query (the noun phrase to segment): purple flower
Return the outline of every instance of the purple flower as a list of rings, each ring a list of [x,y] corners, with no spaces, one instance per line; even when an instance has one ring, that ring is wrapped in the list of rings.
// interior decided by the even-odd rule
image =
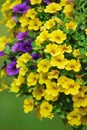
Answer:
[[[13,7],[13,12],[20,13],[26,13],[28,11],[29,7],[30,6],[28,6],[24,3],[20,4],[19,4]]]
[[[24,53],[27,52],[31,51],[32,49],[31,41],[27,40],[29,41],[21,42],[19,44],[19,51],[24,52]]]
[[[17,40],[20,41],[21,41],[28,37],[28,32],[21,32],[17,34]]]
[[[5,55],[4,51],[0,51],[0,56],[4,56]]]
[[[41,54],[37,53],[35,53],[30,55],[33,57],[31,58],[35,60],[41,57]]]
[[[49,4],[51,3],[50,0],[43,0],[44,3]]]
[[[16,68],[16,61],[11,61],[11,63],[6,66],[6,71],[9,76],[16,75],[18,74],[19,70],[19,68]]]
[[[15,43],[11,48],[11,51],[14,52],[18,52],[19,50],[19,43]]]
[[[30,0],[25,0],[25,1],[27,4],[30,3]]]

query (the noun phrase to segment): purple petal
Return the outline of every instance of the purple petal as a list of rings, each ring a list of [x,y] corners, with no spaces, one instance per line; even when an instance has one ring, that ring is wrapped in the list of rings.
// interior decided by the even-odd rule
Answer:
[[[5,55],[4,51],[0,51],[0,56],[4,56]]]
[[[16,75],[18,74],[19,70],[19,68],[16,68],[16,63],[17,62],[13,61],[11,63],[6,66],[6,71],[9,76]]]
[[[20,41],[21,41],[28,37],[28,32],[21,32],[17,34],[17,40]]]
[[[19,4],[13,7],[13,12],[20,13],[26,13],[28,11],[29,7],[30,6],[28,6],[24,3],[20,4]]]
[[[19,49],[19,43],[15,43],[11,48],[12,53],[13,52],[17,52]]]

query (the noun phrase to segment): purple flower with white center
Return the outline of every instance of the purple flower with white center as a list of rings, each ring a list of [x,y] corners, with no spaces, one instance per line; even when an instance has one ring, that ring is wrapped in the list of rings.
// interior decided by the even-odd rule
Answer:
[[[31,53],[32,59],[34,59],[35,60],[41,57],[41,54],[37,53],[33,53],[32,55]]]
[[[19,4],[13,7],[13,12],[20,13],[20,14],[25,13],[28,11],[29,7],[26,3],[21,3],[23,4]]]
[[[16,61],[11,61],[11,63],[9,63],[6,67],[6,71],[9,76],[16,75],[18,74],[19,70],[19,68],[16,68]]]
[[[4,51],[0,51],[0,56],[4,56],[5,55]]]
[[[21,42],[19,44],[19,51],[26,53],[24,52],[30,52],[32,49],[31,41],[27,40],[29,41]]]
[[[15,43],[11,48],[11,51],[14,52],[18,52],[19,50],[19,43]]]
[[[49,4],[51,3],[50,0],[43,0],[44,3]]]
[[[28,37],[28,32],[21,32],[17,34],[17,40],[20,41],[21,41]]]

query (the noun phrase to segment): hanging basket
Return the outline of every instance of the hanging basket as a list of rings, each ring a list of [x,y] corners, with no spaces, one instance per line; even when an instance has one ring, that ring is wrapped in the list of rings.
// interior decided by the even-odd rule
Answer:
[[[51,119],[57,115],[60,116],[64,123],[69,123],[74,130],[82,130],[82,126],[87,125],[87,8],[86,10],[87,1],[81,0],[16,0],[13,2],[10,0],[6,0],[6,2],[2,3],[2,7],[1,10],[3,15],[2,22],[6,25],[7,29],[7,33],[9,33],[8,37],[4,36],[0,37],[0,56],[5,58],[3,65],[1,69],[1,79],[10,77],[11,79],[10,84],[5,81],[2,82],[2,87],[0,90],[1,91],[8,89],[8,91],[13,92],[18,96],[22,96],[26,95],[26,97],[23,104],[24,112],[27,113],[34,110],[37,116],[41,121],[43,118],[47,118]]]

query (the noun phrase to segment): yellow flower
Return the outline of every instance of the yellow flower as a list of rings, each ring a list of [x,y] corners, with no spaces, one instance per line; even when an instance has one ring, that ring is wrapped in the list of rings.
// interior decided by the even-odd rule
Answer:
[[[64,40],[66,40],[66,35],[63,31],[59,30],[57,30],[53,31],[50,35],[49,40],[55,42],[59,44],[63,43]]]
[[[4,12],[8,10],[9,10],[9,5],[10,7],[11,1],[9,0],[5,0],[7,1],[3,4],[2,5],[1,11]]]
[[[62,85],[63,84],[68,81],[69,77],[68,79],[66,76],[62,76],[58,78],[58,84]]]
[[[44,96],[44,97],[46,101],[53,101],[54,102],[58,100],[58,96],[53,96],[50,94],[45,93],[47,94]]]
[[[80,50],[79,49],[75,49],[73,52],[73,55],[76,57],[80,58],[81,57]]]
[[[59,94],[59,89],[56,83],[57,82],[52,82],[48,85],[47,86],[46,92],[48,95],[52,95],[53,97],[57,97]]]
[[[87,105],[87,95],[83,95],[85,94],[83,92],[79,92],[79,93],[73,96],[74,107],[81,107],[79,106],[86,107]]]
[[[49,34],[47,30],[45,30],[41,32],[39,36],[38,35],[35,41],[37,45],[39,45],[45,41],[49,39]]]
[[[17,93],[20,89],[21,85],[23,84],[25,80],[24,77],[23,77],[20,75],[19,74],[16,80],[16,78],[14,79],[13,80],[11,84],[11,88],[10,91],[13,92]]]
[[[42,86],[42,84],[46,84],[46,85],[50,84],[51,80],[49,79],[48,78],[48,73],[46,73],[40,72],[39,75],[39,82]]]
[[[69,17],[71,14],[74,8],[74,4],[72,3],[68,4],[64,7],[63,13],[64,13],[66,17]]]
[[[75,30],[76,30],[77,25],[76,21],[69,21],[71,22],[64,24],[66,25],[66,29]]]
[[[31,58],[31,56],[27,53],[22,54],[19,58],[18,56],[17,63],[16,67],[18,68],[24,65],[24,63],[27,63]]]
[[[80,115],[83,116],[87,115],[87,106],[85,107],[81,107],[83,106],[77,108],[76,106],[76,108],[77,110]]]
[[[30,9],[29,9],[26,14],[26,17],[28,17],[32,19],[34,19],[36,17],[37,13],[34,8]]]
[[[21,24],[21,26],[22,28],[28,25],[29,23],[29,17],[28,19],[24,13],[19,19],[19,21]]]
[[[51,3],[48,5],[47,5],[45,10],[44,11],[44,12],[49,13],[54,13],[61,10],[62,9],[60,4],[54,3],[53,2]]]
[[[65,6],[69,3],[67,1],[69,0],[60,0],[60,4],[61,6]]]
[[[49,53],[53,56],[56,56],[61,54],[62,53],[62,49],[57,45],[53,43],[54,44],[49,44],[47,45],[45,50],[44,51]]]
[[[40,18],[33,18],[35,19],[30,19],[28,22],[29,26],[28,24],[28,30],[35,30],[35,31],[39,30],[39,29],[42,24],[42,22],[38,19]]]
[[[4,36],[3,36],[1,37],[0,38],[0,51],[3,51],[5,49],[7,42],[8,44],[8,39]]]
[[[49,105],[49,102],[43,101],[40,106],[40,113],[42,117],[48,117],[48,119],[53,109],[53,107],[50,103]]]
[[[81,117],[81,124],[83,125],[87,125],[87,113],[86,115]]]
[[[41,0],[30,0],[31,4],[32,5],[39,4],[43,1]]]
[[[50,65],[50,61],[47,60],[47,59],[43,59],[39,61],[37,65],[38,69],[36,70],[39,72],[44,72],[44,73],[49,71]]]
[[[16,79],[14,79],[11,84],[11,86],[10,91],[13,92],[18,93],[20,89],[20,86],[18,85],[16,85]]]
[[[45,90],[43,85],[41,86],[39,86],[35,87],[32,93],[33,97],[34,97],[38,100],[40,100],[45,94]]]
[[[21,0],[15,0],[14,2],[10,4],[10,9],[11,9],[18,4],[22,3],[21,2]]]
[[[11,29],[13,29],[16,25],[15,21],[13,19],[9,19],[6,24],[6,28],[7,27]]]
[[[66,44],[60,45],[60,48],[63,54],[64,52],[71,53],[72,51],[72,46],[70,45],[68,46]]]
[[[43,8],[44,7],[41,6],[37,7],[37,12],[43,12]]]
[[[36,85],[38,80],[38,74],[36,74],[32,72],[31,71],[27,77],[27,85],[29,86]]]
[[[48,73],[48,79],[54,79],[52,78],[57,79],[59,75],[59,71],[55,69],[56,70],[53,70],[49,72]]]
[[[57,66],[57,68],[62,69],[64,69],[66,64],[67,64],[67,59],[65,59],[63,54],[60,54],[60,55],[52,57],[51,62],[52,67],[53,66]]]
[[[2,88],[1,86],[0,91],[1,92],[5,90],[9,89],[8,85],[3,82],[5,81],[2,81],[1,84]]]
[[[45,22],[44,26],[46,29],[50,29],[54,27],[55,26],[55,22],[54,19],[49,19],[49,20]]]
[[[26,113],[27,113],[33,110],[34,106],[34,100],[32,99],[25,99],[24,102],[23,106],[25,114]]]
[[[80,71],[81,67],[81,66],[80,62],[75,60],[76,59],[70,59],[72,60],[68,60],[65,68],[67,69],[65,70],[71,71],[69,70],[74,70],[76,72]]]
[[[67,78],[69,79],[63,83],[61,87],[64,89],[61,89],[65,91],[63,92],[67,95],[71,94],[72,95],[76,95],[79,91],[80,86],[78,82],[76,82],[72,79]]]
[[[57,17],[54,17],[54,20],[60,25],[64,24],[63,23],[61,19]]]
[[[85,30],[85,34],[87,35],[87,27]]]
[[[22,66],[21,67],[19,71],[19,74],[24,76],[28,70],[28,68],[24,65]]]
[[[6,69],[7,68],[3,68],[0,72],[0,76],[1,78],[5,76],[7,76]]]
[[[40,105],[36,106],[35,111],[36,116],[41,120],[42,120],[42,118],[40,112],[40,106],[38,106]]]
[[[76,126],[74,125],[79,126],[81,123],[81,116],[78,112],[74,110],[74,111],[71,112],[67,114],[68,123],[73,126]]]

